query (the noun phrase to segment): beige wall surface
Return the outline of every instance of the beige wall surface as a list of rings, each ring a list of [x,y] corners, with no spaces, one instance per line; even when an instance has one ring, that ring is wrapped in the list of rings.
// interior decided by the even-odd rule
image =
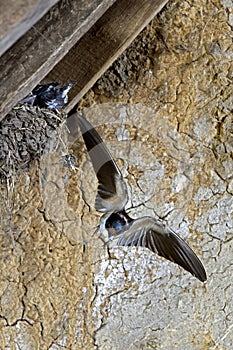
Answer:
[[[176,0],[170,2],[80,102],[79,107],[98,130],[111,151],[128,183],[130,198],[127,208],[132,218],[148,215],[161,217],[190,244],[205,266],[208,278],[206,283],[201,283],[184,270],[143,248],[116,247],[108,250],[94,232],[100,218],[94,207],[97,182],[80,135],[72,140],[65,126],[52,135],[53,146],[25,173],[14,175],[1,185],[0,286],[0,349],[43,350],[73,349],[130,350],[148,349],[185,350],[227,350],[233,348],[233,266],[232,262],[233,208],[233,159],[232,74],[233,47],[232,43],[233,5],[231,0],[206,1],[202,0],[184,1]],[[70,170],[62,165],[60,158],[72,149],[77,158],[77,170]]]

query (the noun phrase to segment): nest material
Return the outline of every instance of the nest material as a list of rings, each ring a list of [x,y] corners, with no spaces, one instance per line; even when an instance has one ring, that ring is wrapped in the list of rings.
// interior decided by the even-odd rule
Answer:
[[[49,143],[54,135],[54,131],[58,128],[65,119],[65,115],[60,112],[25,105],[19,107],[15,107],[5,118],[0,124],[0,176],[10,176],[14,172],[21,170],[27,170],[31,162],[40,157],[43,152],[49,145]]]

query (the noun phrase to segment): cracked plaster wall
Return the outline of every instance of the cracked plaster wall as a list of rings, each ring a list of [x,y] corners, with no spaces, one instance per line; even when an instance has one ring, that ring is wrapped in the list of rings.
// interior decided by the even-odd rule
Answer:
[[[69,173],[59,162],[59,154],[65,151],[63,144],[54,152],[48,154],[26,174],[9,180],[6,188],[2,187],[1,214],[0,349],[120,349],[201,349],[233,349],[232,262],[233,205],[232,72],[232,1],[171,1],[139,36],[131,46],[85,97],[80,103],[80,108],[85,108],[90,121],[101,126],[99,130],[111,150],[129,183],[131,215],[158,215],[164,217],[171,227],[182,235],[200,256],[207,270],[208,280],[204,285],[183,270],[143,249],[116,248],[106,251],[97,237],[91,235],[100,218],[93,208],[96,185],[93,172],[84,147],[79,140],[72,148],[77,157],[79,170]]]

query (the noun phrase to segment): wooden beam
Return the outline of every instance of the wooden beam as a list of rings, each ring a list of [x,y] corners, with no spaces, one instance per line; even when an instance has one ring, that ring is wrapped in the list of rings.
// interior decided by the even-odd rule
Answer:
[[[93,25],[114,2],[114,0],[61,0],[38,22],[5,53],[0,59],[0,99],[1,103],[0,108],[0,121],[9,112],[14,105],[31,91],[48,73],[67,53],[71,48]]]
[[[58,2],[58,0],[27,0],[29,1],[21,0],[9,0],[5,1],[0,1],[0,24],[1,22],[0,31],[0,57],[5,52],[22,36],[38,21],[48,12],[50,8]]]
[[[130,44],[139,33],[166,4],[169,0],[152,0],[148,1],[142,0],[119,0],[114,3],[96,23],[79,41],[70,51],[46,77],[46,81],[57,81],[64,83],[71,81],[77,81],[77,85],[69,92],[69,103],[65,109],[67,113],[72,110],[79,100],[84,95],[109,67]]]

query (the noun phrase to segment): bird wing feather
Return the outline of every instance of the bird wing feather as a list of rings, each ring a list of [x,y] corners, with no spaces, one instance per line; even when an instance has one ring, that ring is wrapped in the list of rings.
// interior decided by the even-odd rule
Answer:
[[[162,223],[158,222],[151,218],[141,218],[143,219],[138,219],[132,222],[130,228],[120,236],[117,242],[118,245],[129,246],[140,246],[145,247],[165,258],[177,264],[189,272],[201,281],[203,282],[207,279],[205,270],[203,265],[197,256],[184,240],[181,237],[168,227]]]
[[[83,117],[79,115],[77,116],[79,125],[81,130],[84,141],[90,157],[95,172],[99,183],[98,188],[95,204],[95,207],[97,211],[108,213],[109,212],[116,212],[122,210],[125,206],[128,200],[127,186],[118,167],[113,158],[107,147],[98,133],[94,127]]]

